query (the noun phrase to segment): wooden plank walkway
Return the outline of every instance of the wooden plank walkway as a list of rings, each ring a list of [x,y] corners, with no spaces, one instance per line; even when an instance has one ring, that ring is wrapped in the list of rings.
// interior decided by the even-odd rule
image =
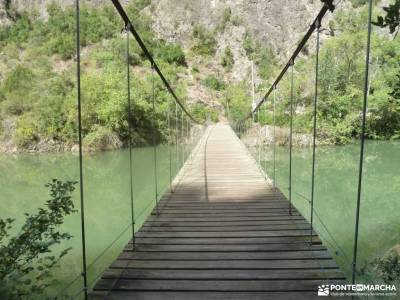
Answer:
[[[181,172],[173,194],[165,194],[159,205],[160,214],[150,216],[136,236],[136,249],[132,252],[132,245],[127,245],[125,250],[103,275],[94,288],[90,299],[173,299],[178,300],[203,299],[316,299],[318,284],[344,282],[344,277],[316,234],[313,245],[309,244],[309,224],[295,208],[291,217],[288,213],[288,202],[282,194],[267,184],[264,176],[254,160],[229,126],[220,123],[209,127]]]

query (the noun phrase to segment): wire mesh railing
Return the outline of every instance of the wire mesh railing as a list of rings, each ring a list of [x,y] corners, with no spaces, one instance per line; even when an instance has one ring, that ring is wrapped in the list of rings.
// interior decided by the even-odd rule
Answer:
[[[83,151],[83,135],[87,128],[86,118],[91,115],[90,106],[85,103],[85,97],[90,92],[85,85],[87,64],[82,64],[80,26],[85,15],[80,15],[80,1],[76,0],[76,13],[77,87],[78,113],[80,200],[81,246],[82,272],[61,288],[57,296],[88,299],[88,291],[127,244],[125,251],[135,250],[135,233],[151,213],[159,214],[158,202],[166,192],[174,193],[174,178],[185,163],[204,131],[192,129],[204,126],[195,119],[176,94],[129,18],[127,13],[119,1],[111,1],[124,24],[124,28],[118,39],[124,54],[115,56],[120,59],[114,71],[120,74],[120,78],[125,78],[120,84],[126,99],[125,123],[127,140],[127,148],[124,152],[124,162],[118,165],[118,178],[112,181],[113,186],[106,190],[110,199],[106,211],[96,206],[95,195],[103,199],[105,191],[101,187],[108,186],[110,182],[100,182],[98,170],[87,170],[86,161],[91,157]],[[150,116],[149,124],[139,124],[137,115],[142,113],[135,101],[141,101],[136,94],[137,78],[132,62],[132,47],[138,47],[149,64],[144,71],[150,84],[145,86],[145,108]],[[150,147],[139,147],[136,125],[141,128],[140,137],[147,137]],[[94,118],[95,126],[102,127],[101,120]],[[109,228],[100,227],[98,222],[105,222]],[[113,162],[106,157],[105,164],[109,165]],[[100,66],[101,72],[108,72]],[[133,42],[131,36],[135,37]]]
[[[363,80],[358,80],[358,84],[363,93],[359,96],[360,100],[358,121],[360,122],[359,139],[360,147],[357,154],[353,145],[349,150],[341,149],[341,155],[359,159],[352,159],[351,167],[338,167],[329,156],[332,149],[322,147],[320,141],[324,128],[321,128],[320,118],[327,103],[326,89],[331,88],[324,73],[335,66],[327,65],[327,58],[321,65],[321,26],[328,11],[334,12],[335,7],[332,1],[323,1],[324,5],[286,64],[264,96],[245,119],[237,121],[233,126],[238,136],[245,140],[255,138],[252,148],[254,157],[263,168],[273,186],[279,188],[288,199],[288,214],[292,214],[292,204],[310,221],[310,243],[312,243],[313,232],[316,231],[331,251],[336,260],[353,284],[363,280],[362,272],[363,266],[358,260],[359,249],[360,215],[362,204],[363,178],[364,174],[367,109],[367,100],[370,92],[371,24],[373,1],[367,3],[368,10],[366,14],[366,49]],[[307,65],[300,54],[306,47],[308,52],[310,44],[315,46],[314,65]],[[310,123],[311,130],[306,137],[302,136],[305,121]],[[305,138],[308,149],[297,147],[299,137]],[[314,74],[312,79],[306,78],[304,74]],[[337,192],[346,188],[344,196]],[[304,115],[311,117],[304,121]],[[334,199],[343,196],[343,200]],[[338,203],[343,206],[338,209]],[[324,58],[328,55],[324,52]],[[330,175],[335,173],[337,177]],[[266,125],[263,130],[262,124]]]

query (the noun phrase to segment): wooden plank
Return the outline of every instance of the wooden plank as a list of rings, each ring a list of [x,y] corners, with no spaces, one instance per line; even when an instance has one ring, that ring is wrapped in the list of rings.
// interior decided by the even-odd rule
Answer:
[[[311,246],[305,243],[294,243],[290,244],[250,244],[246,245],[240,244],[215,244],[211,245],[199,244],[201,245],[195,244],[194,245],[188,244],[184,245],[154,244],[139,244],[135,246],[135,250],[144,252],[149,251],[164,251],[171,252],[169,251],[192,252],[235,252],[269,252],[292,251],[315,250],[326,250],[326,247],[321,245],[315,245]],[[132,244],[128,244],[126,248],[128,250],[132,249]]]
[[[250,269],[262,269],[266,270],[281,269],[307,269],[311,268],[330,269],[337,269],[335,262],[331,259],[283,260],[231,260],[227,261],[215,260],[210,261],[200,260],[185,261],[179,260],[116,260],[111,264],[110,268],[121,268],[158,269],[195,269],[199,270],[204,269],[222,269],[227,270]]]
[[[264,270],[251,269],[253,270],[236,270],[233,272],[228,272],[225,270],[174,270],[174,271],[162,269],[108,269],[104,274],[103,278],[112,279],[118,278],[125,279],[168,279],[181,280],[185,279],[210,280],[267,280],[290,279],[296,280],[300,278],[305,279],[318,279],[341,280],[345,279],[342,272],[336,269],[329,269],[325,270],[317,269],[290,269],[292,270],[278,269],[273,271],[267,272]]]
[[[306,225],[311,226],[304,219],[280,220],[261,220],[239,221],[212,221],[208,222],[190,221],[166,221],[154,219],[153,220],[151,216],[147,219],[151,219],[144,224],[144,227],[161,227],[159,226],[168,227],[193,227],[222,227],[229,228],[233,226],[267,226],[273,228],[273,226],[288,225],[298,226],[306,224]]]
[[[120,290],[116,291],[99,293],[98,296],[93,294],[91,300],[102,300],[106,299],[111,300],[173,300],[228,300],[275,300],[320,300],[322,297],[318,297],[316,291],[308,292],[302,292],[298,291],[294,292],[254,292],[250,291],[242,292],[199,292],[187,291],[183,292],[175,291],[164,291],[160,292],[150,291],[123,291]],[[335,299],[342,300],[348,300],[348,297],[335,297]]]
[[[168,226],[146,225],[141,228],[141,232],[240,232],[263,231],[276,231],[299,230],[310,230],[310,225],[305,223],[303,224],[297,224],[259,225],[249,225],[221,226]]]
[[[136,238],[136,244],[164,244],[187,245],[191,244],[198,245],[206,245],[229,244],[251,245],[266,244],[290,244],[299,243],[308,244],[309,240],[309,236],[289,236],[287,237],[264,237],[260,238],[254,237],[229,237],[199,238],[150,238],[140,237]],[[313,239],[317,240],[318,236]]]
[[[310,237],[310,229],[305,230],[297,230],[267,231],[216,231],[218,232],[210,231],[193,231],[185,232],[179,231],[175,232],[171,231],[154,232],[150,231],[141,231],[136,234],[136,238],[217,238],[221,239],[226,238],[260,238],[283,237]],[[312,237],[317,237],[315,233],[313,233]]]
[[[114,288],[112,289],[116,290],[143,291],[209,291],[226,291],[230,292],[234,291],[239,292],[257,292],[272,291],[276,292],[281,291],[308,291],[315,292],[321,280],[251,280],[181,280],[134,280],[120,279],[113,285],[113,279],[101,279],[98,283],[98,290]],[[332,280],[331,284],[344,284],[344,280]]]
[[[234,260],[250,260],[295,259],[323,259],[331,258],[328,252],[324,250],[322,251],[306,250],[308,251],[290,251],[268,252],[137,252],[123,252],[118,259],[121,260],[162,260],[160,259],[169,260]]]

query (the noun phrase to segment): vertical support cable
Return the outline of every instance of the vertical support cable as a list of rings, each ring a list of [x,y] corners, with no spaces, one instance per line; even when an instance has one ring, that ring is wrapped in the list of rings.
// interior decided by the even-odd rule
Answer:
[[[187,143],[189,147],[187,148],[189,148],[188,155],[189,157],[190,151],[190,142],[191,142],[190,138],[190,134],[189,129],[190,131],[189,124],[189,119],[190,118],[186,117],[186,122],[187,128],[186,132],[187,138]]]
[[[265,103],[264,117],[265,125],[264,139],[263,147],[264,153],[264,166],[265,174],[267,174],[267,159],[265,158],[266,150],[266,146],[267,130],[267,126],[266,128],[267,120],[267,104]]]
[[[319,19],[317,19],[316,28],[316,51],[315,74],[315,83],[314,100],[313,123],[313,145],[312,168],[311,197],[310,210],[310,244],[312,244],[313,226],[314,203],[315,183],[315,177],[316,155],[316,144],[317,126],[318,90],[319,68],[319,61],[320,39],[320,31],[321,23]]]
[[[175,104],[175,142],[176,142],[175,146],[176,150],[176,163],[177,171],[179,171],[179,161],[180,159],[179,154],[179,150],[178,143],[179,137],[178,120],[178,107],[176,101]]]
[[[368,98],[369,90],[369,64],[370,60],[371,40],[371,36],[372,28],[371,24],[372,14],[372,0],[369,1],[368,28],[365,69],[364,96],[363,102],[362,119],[361,144],[360,142],[360,154],[359,169],[358,184],[357,201],[356,214],[355,231],[353,252],[352,271],[352,284],[355,284],[356,275],[357,259],[358,236],[359,232],[360,207],[361,203],[362,182],[363,174],[364,152],[365,141],[366,121],[367,102]]]
[[[183,110],[181,110],[181,139],[182,155],[182,163],[181,167],[183,167],[185,159],[185,155],[184,142],[184,117]]]
[[[273,90],[273,187],[276,188],[276,85],[274,85]]]
[[[157,172],[158,174],[157,167],[157,150],[156,133],[155,116],[156,118],[155,103],[155,80],[154,71],[154,67],[153,63],[151,67],[152,71],[151,77],[152,79],[152,111],[153,109],[152,117],[152,121],[153,141],[153,153],[154,169],[155,189],[155,198],[156,210],[156,214],[159,215],[158,202],[158,179]]]
[[[171,107],[168,101],[168,110],[167,115],[168,121],[167,119],[168,131],[168,139],[169,157],[169,180],[170,192],[173,193],[172,180],[172,150],[171,152],[172,144],[172,136],[171,119],[171,115],[170,117],[171,111],[170,113]]]
[[[257,110],[258,126],[259,126],[258,131],[258,162],[261,169],[261,147],[262,143],[261,134],[261,122],[260,118],[262,115],[262,105],[258,111]]]
[[[293,110],[294,90],[294,61],[292,60],[290,66],[291,64],[291,90],[290,111],[290,131],[289,152],[289,189],[288,187],[289,193],[289,214],[292,215],[292,147],[293,127]]]
[[[130,29],[129,24],[126,24],[126,53],[127,75],[127,91],[128,113],[129,139],[129,156],[130,188],[131,215],[132,229],[132,243],[133,251],[135,248],[135,215],[134,205],[133,182],[133,164],[132,143],[132,139],[133,133],[132,126],[133,122],[132,117],[131,94],[130,85]]]
[[[80,11],[79,0],[76,0],[76,43],[77,65],[77,96],[78,118],[78,129],[79,151],[79,165],[80,187],[80,199],[81,221],[81,232],[82,254],[82,273],[84,284],[83,291],[84,289],[84,299],[87,300],[88,298],[88,286],[87,273],[86,250],[85,221],[84,202],[84,196],[83,173],[83,164],[82,141],[82,124],[81,101],[81,79],[80,56]]]

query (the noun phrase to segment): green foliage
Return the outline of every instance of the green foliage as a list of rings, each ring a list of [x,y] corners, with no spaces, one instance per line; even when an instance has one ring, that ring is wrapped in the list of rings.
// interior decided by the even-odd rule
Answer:
[[[27,15],[21,15],[15,22],[13,26],[0,26],[0,48],[9,43],[15,43],[20,44],[27,41],[33,26],[32,25],[31,21]]]
[[[185,55],[183,51],[181,46],[178,44],[174,44],[166,43],[166,44],[162,46],[157,48],[155,52],[157,58],[161,59],[166,62],[171,64],[174,63],[181,66],[186,66],[186,62]]]
[[[364,278],[372,282],[381,282],[385,284],[391,285],[393,284],[397,286],[400,282],[400,246],[398,245],[388,250],[382,257],[373,260],[367,263],[361,268],[360,273]]]
[[[318,138],[322,143],[333,144],[346,144],[355,138],[359,138],[361,131],[361,117],[365,71],[365,51],[366,33],[365,26],[368,8],[364,6],[358,10],[337,13],[331,25],[340,33],[325,41],[321,48],[320,59],[318,110]],[[396,39],[392,40],[373,31],[372,40],[371,72],[367,114],[367,128],[366,137],[373,139],[394,139],[399,137],[400,121],[400,42]],[[298,59],[295,64],[294,97],[293,107],[294,115],[293,123],[295,132],[311,133],[313,126],[313,95],[315,72],[315,56]],[[288,128],[290,120],[290,77],[288,73],[278,85],[278,98],[276,106],[276,125]],[[255,58],[259,55],[250,37],[248,35],[244,42],[248,54]],[[273,121],[269,117],[266,121],[269,125]],[[268,58],[268,52],[263,55]]]
[[[234,59],[233,54],[230,48],[227,46],[224,51],[223,57],[222,58],[221,65],[228,70],[231,70],[234,64]]]
[[[391,4],[389,4],[389,6],[383,8],[386,14],[383,18],[383,16],[378,16],[376,22],[373,22],[374,25],[384,28],[389,27],[390,32],[391,34],[395,33],[395,37],[396,37],[400,28],[400,0],[395,0],[395,3]]]
[[[195,119],[198,120],[203,121],[210,120],[214,122],[218,122],[218,112],[200,102],[198,102],[191,107],[191,112]]]
[[[366,2],[367,4],[369,0],[350,0],[350,1],[352,4],[354,8],[360,7],[366,4]]]
[[[226,26],[230,21],[232,16],[232,12],[230,7],[226,7],[223,11],[220,23],[216,26],[216,31],[218,32],[222,32],[225,30]]]
[[[47,21],[40,20],[31,15],[21,15],[15,23],[0,30],[0,34],[6,38],[0,42],[0,47],[6,57],[10,62],[9,71],[4,72],[4,79],[0,83],[0,116],[15,118],[14,142],[21,150],[31,147],[41,141],[57,141],[71,148],[77,142],[76,78],[74,61],[70,60],[75,54],[75,20],[74,7],[61,8],[54,3],[48,6],[49,17]],[[91,150],[113,149],[127,144],[129,139],[126,82],[126,50],[125,37],[121,36],[121,22],[113,7],[109,5],[101,6],[81,5],[81,42],[85,52],[81,57],[82,69],[82,106],[83,136],[86,149]],[[133,142],[138,145],[149,145],[152,141],[150,131],[155,130],[158,142],[165,140],[167,134],[165,130],[166,122],[167,101],[172,102],[161,82],[155,79],[157,128],[153,129],[151,124],[152,78],[146,70],[150,70],[147,60],[136,42],[131,42],[129,62],[132,67],[132,88]],[[139,12],[150,3],[146,0],[136,0],[127,5],[126,9],[147,47],[151,50],[164,74],[177,91],[178,97],[184,97],[182,85],[176,74],[186,67],[185,55],[180,45],[166,42],[155,38],[151,30],[151,20]],[[20,50],[23,46],[24,60],[20,59]],[[141,67],[139,72],[134,71],[136,66]],[[10,61],[21,61],[17,64]]]
[[[216,76],[212,75],[208,75],[204,80],[203,83],[205,86],[217,91],[221,91],[221,90],[225,89],[225,83],[218,79]]]
[[[35,142],[37,142],[39,138],[37,134],[37,130],[36,126],[29,114],[27,114],[18,120],[16,130],[14,134],[14,140],[17,145],[22,148],[26,147],[30,145]]]
[[[9,100],[3,104],[7,112],[11,114],[17,115],[21,115],[25,111],[31,110],[32,103],[30,103],[28,96],[31,91],[34,78],[34,75],[30,68],[29,68],[20,64],[8,73],[7,73],[3,82],[0,88],[5,98]]]
[[[55,179],[45,186],[50,189],[50,198],[46,203],[44,208],[39,208],[37,213],[30,214],[26,213],[26,219],[18,234],[13,236],[10,232],[12,231],[14,219],[0,219],[0,296],[4,299],[15,300],[31,299],[39,296],[44,297],[45,289],[53,284],[51,270],[55,267],[62,257],[68,253],[71,248],[66,248],[57,255],[52,254],[52,249],[64,241],[69,240],[72,236],[67,233],[63,233],[59,231],[59,227],[64,221],[65,217],[75,212],[71,194],[74,191],[76,182],[63,182]]]
[[[217,42],[212,31],[208,30],[204,25],[198,25],[200,24],[193,26],[193,42],[192,51],[196,54],[204,56],[209,56],[214,55],[216,50]]]
[[[263,46],[260,42],[254,42],[252,35],[248,32],[246,32],[243,42],[243,49],[245,50],[246,54],[250,59],[254,61],[258,68],[260,76],[264,79],[268,79],[272,76],[274,71],[278,64],[278,61],[274,52],[271,48],[267,46]]]
[[[244,119],[247,115],[251,108],[251,97],[248,93],[250,88],[243,82],[240,83],[231,85],[230,84],[227,88],[224,95],[223,103],[228,118],[233,121],[238,121]]]

